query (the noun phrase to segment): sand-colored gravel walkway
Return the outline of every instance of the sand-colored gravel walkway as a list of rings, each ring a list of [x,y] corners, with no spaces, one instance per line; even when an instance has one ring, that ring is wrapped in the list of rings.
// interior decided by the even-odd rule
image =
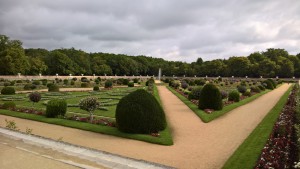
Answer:
[[[183,103],[164,86],[158,86],[159,93],[169,122],[170,127],[172,130],[175,144],[172,146],[163,146],[132,140],[94,133],[80,130],[21,119],[0,115],[0,125],[4,127],[4,119],[15,120],[17,126],[23,130],[27,127],[33,129],[33,133],[39,135],[55,139],[61,138],[64,141],[113,153],[138,159],[159,163],[178,168],[208,168],[206,169],[220,168],[235,150],[257,125],[275,104],[288,88],[289,84],[285,84],[280,87],[246,105],[240,107],[209,123],[204,123]]]

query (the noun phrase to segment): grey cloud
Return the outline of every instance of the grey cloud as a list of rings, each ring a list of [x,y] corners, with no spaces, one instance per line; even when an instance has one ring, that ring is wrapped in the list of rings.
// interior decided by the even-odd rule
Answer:
[[[152,0],[135,0],[131,1],[119,0],[112,1],[108,0],[93,0],[85,1],[79,0],[47,1],[33,0],[29,1],[16,0],[0,1],[0,34],[5,34],[14,39],[20,39],[26,47],[37,47],[51,49],[65,47],[73,47],[90,52],[98,52],[121,53],[133,55],[151,55],[155,57],[160,57],[170,60],[179,60],[191,62],[201,56],[205,61],[220,58],[227,58],[234,55],[236,56],[247,55],[255,51],[262,51],[267,48],[274,47],[284,48],[292,54],[296,54],[300,36],[299,26],[300,14],[300,6],[298,0],[288,0],[284,1],[278,0],[231,0],[225,1],[213,0],[209,1],[203,0],[164,0],[160,1]]]

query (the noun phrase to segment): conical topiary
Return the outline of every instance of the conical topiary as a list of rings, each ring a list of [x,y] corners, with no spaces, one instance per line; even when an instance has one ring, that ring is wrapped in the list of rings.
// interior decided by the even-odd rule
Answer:
[[[210,83],[204,86],[201,92],[199,102],[199,106],[198,104],[199,109],[208,109],[221,110],[223,107],[222,97],[220,92],[218,88],[214,85]]]
[[[150,94],[146,91],[142,89],[139,89],[129,94],[121,99],[117,106],[116,111],[116,123],[119,130],[123,132],[130,133],[144,133],[142,134],[154,133],[165,129],[166,125],[166,120],[164,112],[161,106],[155,98],[155,97]]]

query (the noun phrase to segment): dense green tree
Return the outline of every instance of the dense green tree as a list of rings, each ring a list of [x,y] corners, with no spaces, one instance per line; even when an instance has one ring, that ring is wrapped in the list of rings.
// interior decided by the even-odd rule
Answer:
[[[278,69],[278,67],[275,62],[270,60],[271,59],[266,59],[261,62],[260,63],[258,68],[257,71],[259,74],[259,76],[268,77],[273,77],[275,76]]]
[[[26,58],[24,50],[22,46],[22,42],[18,40],[10,40],[9,37],[8,37],[4,35],[0,35],[0,74],[5,75],[15,75],[18,73],[26,74],[25,73],[29,68],[29,66],[28,59]]]
[[[251,65],[249,59],[246,57],[230,57],[228,60],[227,64],[228,70],[229,75],[240,77],[248,76],[249,74]]]

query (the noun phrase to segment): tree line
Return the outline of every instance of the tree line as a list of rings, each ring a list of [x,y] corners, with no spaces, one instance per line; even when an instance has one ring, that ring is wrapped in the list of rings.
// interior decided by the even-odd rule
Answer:
[[[278,76],[283,78],[288,77],[300,77],[300,53],[296,55],[291,55],[284,49],[278,49],[270,48],[265,51],[252,53],[248,56],[233,56],[228,59],[217,59],[209,61],[204,61],[199,57],[195,62],[189,63],[178,61],[168,61],[161,58],[157,58],[142,56],[130,56],[122,54],[100,53],[89,53],[72,48],[66,49],[65,48],[52,50],[28,48],[30,49],[23,49],[21,40],[11,40],[8,36],[0,35],[0,75],[16,75],[20,73],[24,75],[37,75],[40,73],[46,75],[53,75],[57,74],[62,75],[82,75],[122,75],[157,75],[159,68],[162,68],[162,74],[166,76],[177,76],[202,77],[206,76],[213,77],[220,76],[225,77],[229,77],[233,76],[238,77],[261,77],[274,77]]]

